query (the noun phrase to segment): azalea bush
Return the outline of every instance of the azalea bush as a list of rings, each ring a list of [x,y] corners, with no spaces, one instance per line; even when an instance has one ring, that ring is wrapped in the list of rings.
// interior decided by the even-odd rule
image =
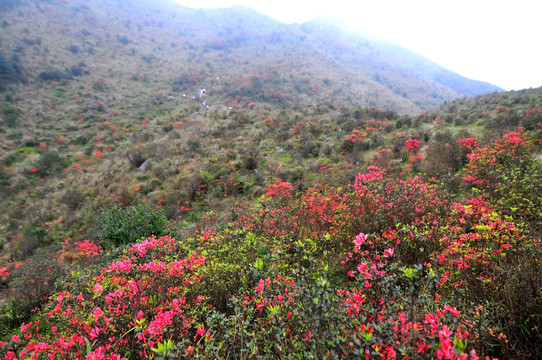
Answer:
[[[178,241],[167,237],[147,239],[125,250],[118,260],[111,263],[106,267],[72,272],[63,290],[52,297],[48,306],[35,321],[22,324],[17,335],[13,335],[8,343],[0,344],[6,360],[15,357],[79,359],[86,358],[91,359],[152,358],[158,354],[167,355],[165,347],[173,342],[194,342],[193,337],[198,334],[198,317],[194,315],[197,308],[201,307],[204,299],[190,292],[191,284],[201,279],[193,272],[205,263],[205,258],[195,253],[183,255]]]
[[[487,145],[474,147],[468,155],[469,161],[464,180],[483,192],[497,206],[499,211],[514,218],[518,223],[522,222],[536,234],[541,235],[542,223],[542,198],[538,193],[542,183],[542,164],[532,156],[535,148],[535,142],[521,127],[517,130],[509,132]]]

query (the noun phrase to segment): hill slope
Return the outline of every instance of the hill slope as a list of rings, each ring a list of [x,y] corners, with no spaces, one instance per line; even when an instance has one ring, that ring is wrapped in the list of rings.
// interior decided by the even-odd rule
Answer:
[[[301,24],[286,25],[246,8],[199,10],[183,7],[172,2],[114,1],[94,1],[90,3],[76,0],[39,2],[20,0],[2,12],[3,27],[1,52],[7,57],[16,55],[29,82],[36,83],[41,72],[43,80],[68,80],[86,91],[98,81],[105,81],[104,86],[141,104],[150,89],[156,89],[177,98],[183,93],[195,94],[202,87],[209,89],[208,103],[216,106],[233,100],[245,104],[256,101],[284,104],[314,104],[328,102],[350,106],[375,106],[413,114],[459,97],[499,91],[495,86],[463,78],[423,58],[397,46],[368,37],[328,21],[317,20]],[[42,91],[32,97],[46,96]]]
[[[0,132],[0,359],[29,357],[130,359],[167,357],[195,359],[319,357],[324,358],[392,357],[463,358],[539,359],[542,353],[541,318],[542,293],[540,232],[542,228],[542,166],[539,152],[542,136],[542,89],[486,95],[451,101],[437,109],[410,116],[419,106],[382,84],[420,82],[431,75],[393,74],[401,66],[382,50],[373,53],[360,44],[355,52],[343,44],[356,43],[336,27],[315,26],[319,21],[287,27],[244,8],[209,11],[186,10],[175,5],[118,1],[108,8],[101,2],[54,1],[34,2],[12,0],[2,4]],[[400,109],[405,113],[373,107],[351,107],[361,99]],[[366,73],[356,71],[371,58],[376,66]],[[425,61],[411,54],[411,64]]]

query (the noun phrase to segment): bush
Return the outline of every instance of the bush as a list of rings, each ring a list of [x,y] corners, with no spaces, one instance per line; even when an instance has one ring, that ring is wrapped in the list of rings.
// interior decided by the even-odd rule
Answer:
[[[78,189],[68,189],[60,199],[62,202],[68,206],[70,210],[74,211],[78,209],[82,204],[85,199],[85,195]]]
[[[0,55],[0,79],[5,79],[11,77],[15,72],[11,64],[1,52]]]
[[[150,235],[162,236],[165,232],[165,226],[167,219],[163,209],[154,209],[144,203],[126,208],[122,208],[117,206],[111,209],[102,209],[100,238],[114,247],[128,244]]]
[[[54,260],[52,260],[53,256],[49,252],[42,250],[26,261],[11,273],[9,296],[11,300],[8,313],[10,313],[9,325],[13,328],[17,327],[32,315],[35,308],[39,308],[48,301],[49,296],[57,289],[56,284],[56,280],[64,274],[64,269]],[[0,326],[0,336],[5,336],[7,328]],[[0,325],[6,325],[6,318],[0,317]]]
[[[79,47],[76,45],[72,44],[68,46],[68,50],[72,53],[75,54],[79,53]]]
[[[40,157],[35,165],[36,172],[40,177],[44,177],[55,173],[65,167],[65,160],[61,158],[59,154],[55,151],[46,151],[40,155]]]
[[[101,269],[95,266],[89,269],[79,269],[68,274],[63,282],[68,287],[49,299],[50,308],[44,310],[48,315],[21,325],[17,335],[6,339],[0,347],[0,359],[21,358],[46,359],[166,359],[173,343],[184,342],[191,345],[196,343],[196,330],[200,338],[202,328],[195,313],[206,304],[198,297],[186,297],[186,290],[197,284],[198,279],[190,275],[205,263],[205,257],[194,254],[184,257],[179,248],[179,242],[168,237],[157,239],[151,237],[123,252],[130,260],[116,262]],[[154,258],[164,256],[167,263],[156,264]],[[96,278],[96,272],[100,272],[100,279]],[[182,354],[173,357],[180,360]],[[159,358],[155,353],[165,356]]]
[[[68,76],[69,77],[75,77],[82,76],[83,74],[83,67],[81,66],[73,65],[66,69],[66,73]]]
[[[126,45],[130,43],[131,42],[127,36],[125,35],[121,36],[118,36],[117,39],[122,45]]]
[[[43,81],[59,81],[65,78],[65,75],[61,70],[53,68],[51,68],[41,72],[38,74],[38,78]]]
[[[12,104],[6,103],[0,103],[0,108],[4,122],[8,127],[13,128],[17,126],[18,124],[18,117],[21,112],[20,108]]]

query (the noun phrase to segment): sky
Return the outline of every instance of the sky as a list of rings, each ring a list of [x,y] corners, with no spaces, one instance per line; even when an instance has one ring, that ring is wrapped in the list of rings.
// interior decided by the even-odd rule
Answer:
[[[542,86],[542,28],[541,23],[542,1],[536,0],[349,0],[311,0],[175,0],[180,4],[195,8],[229,7],[243,4],[284,23],[300,23],[322,16],[333,18],[368,33],[393,42],[419,54],[454,72],[469,78],[488,82],[507,90],[518,90]]]

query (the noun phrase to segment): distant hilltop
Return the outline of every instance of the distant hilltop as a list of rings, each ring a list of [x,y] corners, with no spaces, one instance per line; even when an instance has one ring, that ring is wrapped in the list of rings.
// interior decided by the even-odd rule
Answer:
[[[89,2],[79,0],[38,2],[27,0],[12,0],[4,3],[1,14],[2,28],[0,52],[4,59],[15,59],[23,78],[32,83],[42,80],[81,82],[101,81],[114,83],[117,95],[127,90],[126,96],[138,103],[138,93],[151,84],[172,96],[195,92],[204,87],[209,87],[208,104],[236,102],[246,104],[256,101],[282,105],[300,104],[309,105],[328,103],[350,106],[374,106],[412,114],[435,107],[454,99],[503,90],[496,86],[465,78],[397,45],[360,33],[331,20],[317,19],[301,24],[284,24],[245,7],[206,10],[183,7],[171,1],[113,1],[97,0]]]

